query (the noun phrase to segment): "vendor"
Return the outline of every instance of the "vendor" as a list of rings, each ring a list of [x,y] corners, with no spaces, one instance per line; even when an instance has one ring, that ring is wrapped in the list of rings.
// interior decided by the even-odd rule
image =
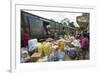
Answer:
[[[84,32],[80,39],[80,44],[82,52],[83,58],[84,60],[87,52],[89,53],[89,40],[87,35],[88,34]]]
[[[30,38],[30,36],[27,28],[25,32],[23,32],[22,39],[21,39],[23,43],[24,47],[28,47],[28,41]]]

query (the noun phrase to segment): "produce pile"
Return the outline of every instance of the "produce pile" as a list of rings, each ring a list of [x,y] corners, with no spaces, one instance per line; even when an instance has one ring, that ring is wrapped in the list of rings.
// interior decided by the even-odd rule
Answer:
[[[37,39],[33,39],[29,40],[29,44],[28,48],[21,48],[21,61],[22,63],[33,62],[43,62],[58,61],[62,61],[73,60],[77,60],[81,58],[78,57],[80,49],[79,46],[80,48],[80,44],[76,42],[76,45],[75,42],[75,38],[73,37],[69,37],[69,39],[66,35],[64,38],[60,38],[59,40],[56,40],[49,38],[45,41],[43,42],[38,42]],[[29,53],[31,52],[32,54]],[[31,40],[31,44],[30,42]]]

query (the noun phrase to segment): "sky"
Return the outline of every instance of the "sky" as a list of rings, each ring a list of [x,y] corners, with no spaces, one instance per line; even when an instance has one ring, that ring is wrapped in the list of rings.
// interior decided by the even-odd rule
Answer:
[[[60,21],[64,19],[64,18],[68,18],[71,22],[74,22],[74,24],[76,27],[80,27],[79,26],[76,22],[76,16],[78,16],[82,15],[82,13],[78,13],[64,12],[65,13],[61,12],[52,12],[38,11],[30,11],[26,10],[26,12],[28,12],[32,14],[40,16],[44,18],[51,19],[52,19],[58,22],[62,22]],[[25,10],[24,9],[24,11],[25,11]]]

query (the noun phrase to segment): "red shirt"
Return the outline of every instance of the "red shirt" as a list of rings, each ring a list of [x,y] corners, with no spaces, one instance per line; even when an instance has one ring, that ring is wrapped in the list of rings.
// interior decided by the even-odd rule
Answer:
[[[22,40],[24,44],[25,47],[28,46],[28,40],[30,39],[30,35],[27,33],[25,33],[22,38]]]

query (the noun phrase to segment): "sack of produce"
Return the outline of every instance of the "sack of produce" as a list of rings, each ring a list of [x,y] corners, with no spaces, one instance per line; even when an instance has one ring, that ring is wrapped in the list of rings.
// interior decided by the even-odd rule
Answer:
[[[58,48],[61,49],[59,50],[63,52],[64,51],[65,43],[62,41],[61,40],[58,44]]]
[[[72,59],[75,59],[77,56],[77,52],[74,50],[69,50],[71,51],[67,51],[68,56]]]
[[[72,36],[71,35],[70,39],[71,44],[73,42],[75,38]]]
[[[40,42],[39,44],[38,42],[37,47],[38,52],[43,53],[43,46]]]
[[[58,56],[59,60],[62,60],[63,61],[65,57],[65,53],[63,52],[59,52]]]
[[[51,43],[47,42],[42,44],[44,45],[42,46],[43,48],[43,52],[45,56],[48,56],[52,51],[52,47]]]

